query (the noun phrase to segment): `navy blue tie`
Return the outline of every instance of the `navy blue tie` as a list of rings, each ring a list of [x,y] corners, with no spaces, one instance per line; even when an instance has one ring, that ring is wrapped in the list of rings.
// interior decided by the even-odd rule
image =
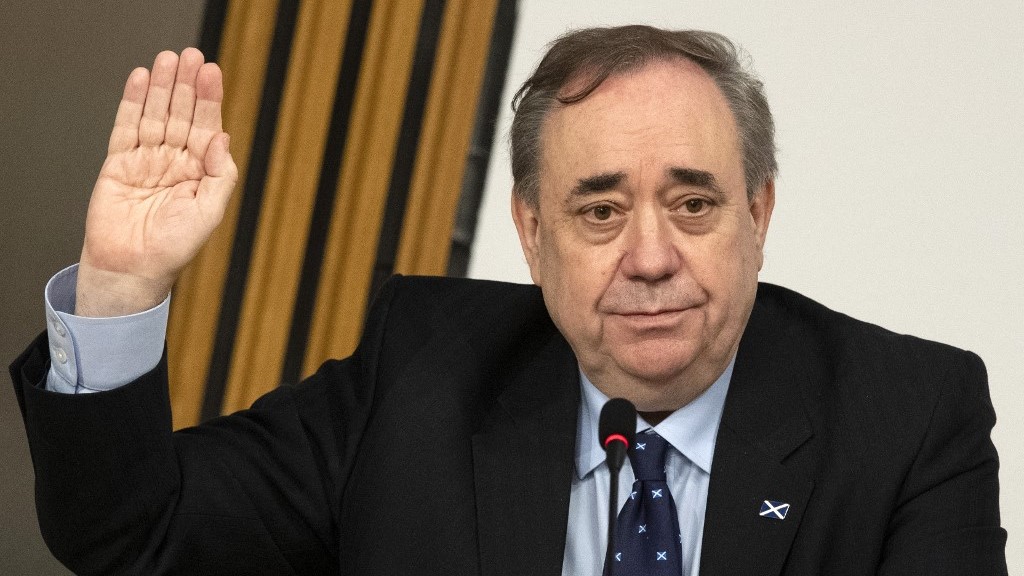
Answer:
[[[682,572],[681,555],[681,538],[676,508],[666,482],[665,465],[669,444],[650,428],[636,437],[635,446],[628,453],[636,479],[630,494],[618,516],[616,530],[616,551],[611,571],[613,576],[640,576],[665,575],[680,576]]]

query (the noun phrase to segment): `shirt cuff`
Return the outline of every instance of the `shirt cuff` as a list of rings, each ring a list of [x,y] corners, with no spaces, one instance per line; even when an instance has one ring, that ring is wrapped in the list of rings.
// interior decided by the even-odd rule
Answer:
[[[163,352],[169,308],[170,294],[162,303],[151,309],[131,315],[105,318],[74,316],[78,264],[65,269],[53,276],[47,284],[45,291],[47,326],[51,363],[46,386],[49,391],[64,393],[85,393],[110,390],[124,385],[151,371],[159,362]]]

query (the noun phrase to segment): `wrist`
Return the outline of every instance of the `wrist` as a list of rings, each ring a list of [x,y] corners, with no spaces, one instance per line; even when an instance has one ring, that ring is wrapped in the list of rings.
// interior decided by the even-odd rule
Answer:
[[[100,269],[90,265],[83,259],[79,267],[76,286],[75,315],[89,317],[102,317],[125,316],[152,309],[165,300],[173,284],[173,280],[161,279],[153,279],[131,274]]]

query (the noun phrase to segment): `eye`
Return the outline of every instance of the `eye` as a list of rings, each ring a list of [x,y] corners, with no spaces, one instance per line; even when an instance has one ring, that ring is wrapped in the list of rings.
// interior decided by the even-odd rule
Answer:
[[[697,214],[703,211],[706,207],[708,203],[707,200],[700,198],[692,198],[684,202],[683,206],[687,212],[693,214]]]
[[[596,219],[600,221],[604,221],[609,219],[613,215],[613,210],[611,206],[606,204],[601,204],[591,208],[591,212]]]

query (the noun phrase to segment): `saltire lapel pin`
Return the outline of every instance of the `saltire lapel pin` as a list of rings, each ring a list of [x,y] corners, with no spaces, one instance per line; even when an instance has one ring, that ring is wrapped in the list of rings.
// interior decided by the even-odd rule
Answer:
[[[764,500],[761,506],[759,516],[775,520],[784,520],[788,513],[791,505],[787,503],[767,500]]]

